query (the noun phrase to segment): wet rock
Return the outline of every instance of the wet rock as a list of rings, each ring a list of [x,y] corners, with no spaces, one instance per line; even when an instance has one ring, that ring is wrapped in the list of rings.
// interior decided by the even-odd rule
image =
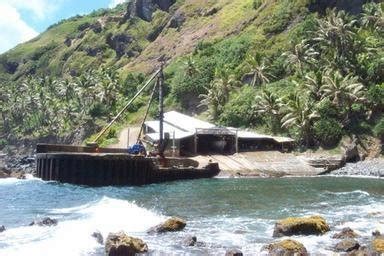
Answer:
[[[277,242],[267,245],[262,248],[262,251],[268,251],[269,255],[273,255],[296,256],[305,256],[309,254],[304,246],[304,245],[297,241],[289,239]]]
[[[365,246],[360,246],[359,249],[351,251],[346,254],[349,256],[370,256],[375,254],[367,247]]]
[[[176,217],[173,217],[167,220],[163,223],[151,228],[148,232],[149,233],[158,233],[173,232],[180,231],[184,229],[186,225],[186,221],[180,218]]]
[[[359,236],[358,234],[354,232],[351,228],[347,227],[345,228],[343,228],[342,231],[332,236],[332,238],[336,239],[340,239],[355,238]]]
[[[94,237],[99,244],[103,244],[104,242],[104,240],[102,234],[98,231],[94,232],[93,232],[91,236]]]
[[[356,240],[352,239],[345,239],[335,245],[334,249],[338,252],[348,252],[359,249],[360,245]]]
[[[23,171],[15,171],[17,172],[12,172],[10,175],[10,177],[20,179],[26,179],[26,173]]]
[[[372,236],[377,237],[381,236],[381,235],[380,231],[376,230],[372,232]]]
[[[186,246],[195,246],[197,242],[197,237],[195,236],[188,236],[184,238],[182,242],[183,245]]]
[[[225,256],[243,256],[243,254],[240,250],[236,249],[229,249],[231,250],[227,250],[225,254]]]
[[[6,230],[5,226],[1,225],[0,228],[0,233],[4,232]]]
[[[34,221],[29,224],[29,226],[37,225],[40,226],[54,226],[58,224],[58,221],[56,219],[52,219],[48,217],[45,218],[39,221]]]
[[[281,220],[276,223],[274,228],[273,237],[277,237],[297,235],[322,235],[330,230],[329,225],[327,224],[325,219],[319,216],[313,216],[309,217],[294,218],[292,217]]]
[[[375,253],[380,253],[380,254],[384,253],[384,237],[382,236],[379,237],[374,239],[372,243],[372,248]]]
[[[121,256],[125,255],[129,256],[138,254],[139,253],[145,253],[148,251],[148,247],[146,243],[142,240],[138,238],[131,237],[126,234],[122,231],[121,231],[117,233],[110,233],[107,238],[106,240],[105,251],[106,255],[111,256]]]
[[[10,175],[6,172],[2,170],[0,170],[0,179],[3,178],[8,178],[9,176]]]

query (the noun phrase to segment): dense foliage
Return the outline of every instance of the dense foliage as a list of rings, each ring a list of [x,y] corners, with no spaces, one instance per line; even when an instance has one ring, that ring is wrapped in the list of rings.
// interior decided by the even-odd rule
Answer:
[[[308,9],[308,1],[264,1],[233,1],[243,4],[243,8],[222,11],[220,24],[231,24],[235,18],[244,17],[240,24],[246,27],[231,34],[200,40],[189,54],[172,59],[166,69],[167,101],[168,106],[192,113],[208,113],[210,119],[222,125],[260,129],[267,133],[290,135],[306,146],[321,145],[328,147],[335,146],[343,135],[364,133],[383,138],[384,80],[384,23],[383,4],[369,3],[365,5],[361,14],[353,16],[344,11],[328,10],[325,14],[311,13]],[[58,138],[66,138],[85,125],[94,127],[102,125],[114,115],[144,80],[146,76],[127,73],[124,66],[139,55],[151,41],[146,36],[155,28],[163,27],[165,12],[158,12],[151,23],[132,18],[127,24],[112,23],[99,32],[94,25],[99,15],[107,15],[109,11],[103,10],[88,16],[80,16],[55,24],[47,32],[28,45],[21,46],[9,54],[0,56],[0,62],[7,64],[7,69],[16,70],[11,77],[0,71],[0,115],[0,144],[26,137],[37,138],[54,135]],[[49,42],[36,48],[20,68],[12,60],[14,54],[22,55],[40,41]],[[211,18],[199,14],[192,4],[184,12],[190,11],[188,19],[201,19],[205,22]],[[58,47],[55,41],[45,39],[52,33],[62,40],[70,40],[72,47]],[[132,107],[131,112],[140,112],[147,98],[143,97]],[[124,11],[124,7],[120,5],[114,12],[114,16]],[[167,35],[173,40],[174,31],[166,30]],[[58,32],[67,29],[65,38]],[[194,27],[193,21],[185,26]],[[253,19],[246,15],[254,15]]]

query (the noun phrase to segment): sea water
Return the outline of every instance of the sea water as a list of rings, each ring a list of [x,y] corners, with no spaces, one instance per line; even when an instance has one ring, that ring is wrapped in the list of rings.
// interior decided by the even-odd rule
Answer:
[[[6,179],[0,180],[0,224],[8,229],[0,234],[0,256],[25,255],[104,255],[104,246],[97,243],[91,234],[97,230],[106,238],[109,232],[125,231],[129,235],[143,239],[148,245],[151,255],[223,255],[228,248],[238,248],[246,255],[260,255],[262,246],[277,240],[272,237],[274,224],[277,220],[291,216],[322,215],[328,222],[332,230],[322,236],[296,236],[292,238],[302,242],[310,253],[318,255],[329,255],[337,240],[330,238],[344,227],[352,227],[360,236],[359,241],[363,244],[369,244],[372,230],[384,231],[384,179],[345,177],[298,177],[296,178],[264,179],[209,179],[173,182],[136,187],[110,187],[94,188],[47,182],[32,178],[26,180]],[[187,227],[180,232],[157,235],[149,235],[146,231],[171,216],[179,216],[187,220]],[[49,227],[31,226],[27,224],[45,217],[58,219],[58,225]],[[183,247],[182,239],[193,234],[200,241],[204,243],[197,247]]]

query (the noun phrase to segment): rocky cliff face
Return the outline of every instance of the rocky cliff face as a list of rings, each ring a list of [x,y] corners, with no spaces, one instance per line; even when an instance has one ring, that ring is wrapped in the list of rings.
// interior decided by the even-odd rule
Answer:
[[[361,12],[362,11],[362,7],[366,2],[367,4],[368,0],[313,0],[309,7],[310,11],[318,12],[322,14],[325,14],[327,8],[335,8],[339,10],[344,10],[349,13],[353,14],[357,14]]]
[[[160,9],[164,11],[168,11],[171,6],[175,3],[175,0],[133,0],[128,4],[127,13],[131,16],[129,17],[137,16],[144,20],[149,21],[153,20],[152,19],[152,14],[157,10],[155,9]]]

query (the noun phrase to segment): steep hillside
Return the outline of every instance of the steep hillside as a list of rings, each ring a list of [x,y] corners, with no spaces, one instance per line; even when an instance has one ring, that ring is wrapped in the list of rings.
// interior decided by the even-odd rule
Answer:
[[[110,10],[99,10],[85,16],[77,16],[54,25],[36,38],[15,48],[0,56],[0,72],[2,115],[1,127],[3,144],[23,138],[48,138],[68,142],[88,136],[111,117],[135,91],[137,87],[158,65],[160,61],[166,61],[167,106],[195,113],[204,112],[207,117],[225,125],[252,127],[275,133],[281,133],[296,136],[308,145],[323,143],[322,136],[333,142],[343,135],[362,131],[367,134],[373,133],[380,137],[384,132],[382,115],[384,90],[383,79],[383,4],[363,4],[368,1],[278,0],[133,0]],[[148,99],[144,95],[129,112],[138,113]],[[332,84],[343,84],[352,91],[341,88],[331,91]],[[127,118],[140,120],[140,114],[129,114]],[[307,111],[305,118],[298,112]],[[306,109],[317,110],[311,114]],[[327,12],[326,8],[338,8]],[[321,134],[325,130],[330,134]]]

